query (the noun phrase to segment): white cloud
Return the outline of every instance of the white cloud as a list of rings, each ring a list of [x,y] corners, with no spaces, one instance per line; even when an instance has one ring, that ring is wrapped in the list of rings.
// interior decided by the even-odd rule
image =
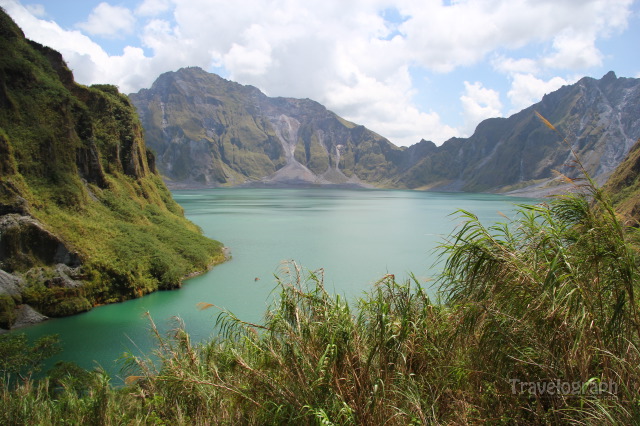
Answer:
[[[46,11],[44,5],[40,4],[29,4],[25,6],[28,11],[33,15],[38,18],[42,18],[46,16]]]
[[[160,73],[186,66],[221,67],[228,78],[258,87],[271,96],[307,97],[319,101],[338,114],[366,126],[399,144],[415,143],[424,137],[440,143],[457,132],[426,106],[421,111],[414,102],[415,84],[408,73],[411,67],[438,73],[475,64],[489,56],[495,68],[513,80],[508,97],[516,108],[527,106],[546,92],[565,83],[562,79],[540,80],[541,72],[579,69],[597,64],[604,58],[595,43],[626,25],[632,0],[494,0],[458,1],[446,7],[441,0],[275,0],[268,2],[259,0],[143,0],[133,14],[128,8],[101,3],[82,26],[87,33],[109,36],[130,31],[135,24],[146,54],[138,47],[126,47],[121,56],[109,56],[104,50],[77,31],[65,31],[53,23],[38,19],[15,0],[0,0],[0,4],[12,5],[9,11],[29,37],[61,51],[81,83],[87,84],[108,82],[117,85],[126,93],[150,86]],[[502,107],[496,92],[475,83],[469,85],[461,101],[467,129],[474,125],[473,120],[497,115]],[[524,47],[547,48],[545,55],[525,57],[518,49]],[[393,7],[403,19],[401,23],[388,21],[382,11]]]
[[[90,14],[86,22],[78,23],[76,26],[85,32],[91,35],[101,36],[109,38],[117,38],[123,34],[129,34],[133,32],[135,22],[135,18],[131,10],[121,6],[113,6],[105,2],[101,2]]]
[[[541,69],[538,61],[528,58],[515,59],[506,57],[502,55],[500,55],[493,58],[491,62],[494,69],[500,72],[508,74],[523,73],[537,74]]]
[[[441,1],[405,0],[400,12],[411,17],[399,29],[406,34],[407,50],[413,52],[415,60],[425,67],[440,72],[447,72],[459,66],[472,64],[482,59],[489,53],[498,49],[516,49],[531,43],[553,41],[554,57],[567,59],[566,67],[587,66],[597,63],[600,53],[595,45],[595,39],[623,29],[627,21],[632,0],[559,0],[461,1],[449,6],[443,6]],[[554,66],[563,68],[562,63],[554,60]],[[572,47],[579,47],[583,51],[571,51]],[[523,63],[511,64],[522,67]]]
[[[604,55],[597,47],[597,41],[625,29],[629,17],[632,0],[612,0],[608,2],[599,0],[568,0],[552,5],[552,0],[538,2],[541,9],[553,6],[548,17],[540,21],[541,27],[539,41],[548,42],[548,48],[531,52],[534,56],[517,59],[507,57],[503,54],[496,55],[490,62],[495,70],[508,75],[511,81],[511,87],[507,95],[511,104],[510,115],[541,100],[543,95],[558,89],[563,85],[574,83],[579,77],[564,77],[556,76],[545,80],[541,75],[556,75],[564,71],[586,70],[603,65]],[[536,20],[542,17],[532,15]]]
[[[348,74],[328,85],[325,90],[324,104],[345,118],[356,123],[365,123],[372,130],[388,138],[396,144],[406,146],[419,142],[421,138],[441,143],[457,134],[457,130],[443,123],[439,115],[433,111],[425,112],[419,111],[411,102],[411,82],[407,68],[400,69],[386,81],[382,82],[355,69]]]
[[[477,124],[483,120],[490,118],[502,116],[501,110],[502,106],[498,92],[494,90],[485,88],[480,82],[470,83],[465,80],[465,94],[460,97],[463,109],[463,113],[465,118],[465,123],[462,132],[462,136],[468,136],[473,133]]]
[[[244,31],[244,44],[233,43],[227,54],[224,55],[223,64],[227,70],[238,70],[245,75],[258,76],[266,74],[273,61],[271,47],[265,33],[265,28],[258,24],[254,24]]]
[[[161,14],[169,10],[171,6],[170,0],[144,0],[138,7],[135,12],[139,15],[144,16],[148,16],[153,17]]]
[[[549,68],[564,69],[576,69],[587,68],[601,65],[603,56],[601,52],[595,46],[595,34],[581,34],[568,30],[563,32],[554,38],[553,45],[555,53],[541,60],[545,67]]]
[[[73,62],[69,57],[86,58],[90,58],[90,62],[102,61],[108,57],[101,47],[79,31],[70,31],[62,29],[59,25],[52,21],[41,20],[32,15],[27,9],[21,6],[17,2],[10,0],[0,0],[0,6],[4,7],[16,22],[26,33],[28,37],[38,42],[46,44],[61,52],[67,61],[73,66]]]
[[[537,78],[530,74],[514,74],[511,88],[507,94],[513,108],[510,113],[514,113],[530,106],[535,103],[539,102],[545,94],[555,91],[564,85],[573,83],[575,81],[568,81],[560,77],[554,77],[547,81]]]

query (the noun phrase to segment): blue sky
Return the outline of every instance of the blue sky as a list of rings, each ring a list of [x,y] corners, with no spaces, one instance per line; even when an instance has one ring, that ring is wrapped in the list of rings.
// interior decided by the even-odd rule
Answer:
[[[364,125],[400,145],[410,145],[424,138],[440,144],[452,136],[469,136],[480,121],[490,117],[507,116],[538,101],[545,94],[585,76],[599,78],[612,69],[620,77],[640,77],[640,8],[637,0],[238,0],[82,0],[0,0],[0,4],[24,30],[26,36],[61,52],[80,83],[116,83],[127,94],[150,86],[161,73],[195,65],[240,83],[255,85],[268,95],[314,99],[345,118]]]

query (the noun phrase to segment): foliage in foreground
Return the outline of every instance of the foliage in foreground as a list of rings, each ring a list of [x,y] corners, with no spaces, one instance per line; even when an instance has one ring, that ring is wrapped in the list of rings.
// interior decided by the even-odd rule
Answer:
[[[444,269],[439,285],[446,303],[434,303],[416,280],[399,284],[393,275],[384,276],[354,308],[343,298],[326,293],[320,272],[306,272],[291,264],[279,278],[279,294],[261,324],[249,324],[224,311],[218,317],[219,338],[195,346],[180,326],[168,337],[158,335],[158,363],[134,357],[129,358],[127,386],[115,391],[104,376],[96,372],[93,384],[80,392],[67,385],[28,381],[11,391],[5,383],[1,390],[0,424],[80,422],[112,424],[419,424],[432,423],[625,424],[640,420],[640,327],[637,297],[639,270],[634,231],[623,229],[601,192],[588,183],[587,194],[561,196],[547,205],[522,206],[515,221],[485,228],[471,212],[460,212],[465,222],[442,246]]]

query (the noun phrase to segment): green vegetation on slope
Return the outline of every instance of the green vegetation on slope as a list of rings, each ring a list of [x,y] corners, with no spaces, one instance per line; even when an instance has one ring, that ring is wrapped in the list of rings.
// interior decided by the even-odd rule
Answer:
[[[444,268],[439,283],[445,303],[434,303],[417,282],[397,283],[393,275],[384,276],[355,306],[325,291],[321,272],[307,272],[292,264],[280,274],[279,296],[271,305],[262,324],[248,324],[227,311],[217,317],[218,338],[195,346],[180,325],[168,337],[157,335],[160,364],[131,356],[124,371],[128,376],[124,389],[112,389],[105,374],[96,371],[81,392],[74,388],[77,372],[38,382],[28,381],[11,387],[6,380],[0,384],[0,422],[11,424],[55,424],[59,422],[114,424],[433,424],[630,424],[640,419],[640,311],[637,298],[640,275],[637,231],[623,228],[602,192],[588,181],[583,193],[558,197],[549,204],[522,207],[514,220],[487,228],[470,212],[459,212],[465,223],[441,245]],[[214,307],[202,302],[201,309]]]
[[[0,195],[0,268],[20,280],[20,292],[1,293],[0,316],[2,328],[10,326],[15,318],[11,311],[19,304],[29,304],[48,316],[62,316],[89,309],[94,305],[132,298],[155,290],[178,287],[183,278],[223,259],[220,243],[204,238],[197,227],[185,219],[181,207],[174,201],[155,170],[153,155],[145,147],[141,126],[131,103],[112,86],[102,85],[87,87],[74,83],[73,77],[58,52],[25,39],[21,31],[4,12],[0,11]]]
[[[219,338],[196,346],[179,326],[169,337],[158,336],[159,364],[130,356],[126,388],[114,390],[103,372],[86,373],[68,365],[59,366],[51,378],[36,382],[27,377],[55,347],[52,337],[29,345],[17,335],[0,335],[0,424],[391,424],[466,423],[539,424],[633,424],[640,420],[640,315],[637,297],[640,275],[637,230],[623,228],[604,194],[588,181],[582,194],[562,196],[545,205],[523,207],[515,221],[485,228],[471,212],[460,212],[466,223],[441,246],[446,269],[440,279],[444,303],[433,303],[418,283],[399,283],[388,274],[353,308],[343,299],[325,292],[321,273],[307,273],[294,266],[281,277],[279,298],[270,306],[263,324],[249,324],[224,311],[218,318]],[[135,120],[114,120],[99,111],[125,111],[129,104],[110,87],[71,89],[51,83],[58,97],[40,96],[29,83],[51,77],[41,70],[17,80],[7,78],[13,68],[24,70],[2,57],[0,99],[12,119],[2,114],[0,138],[2,181],[1,207],[7,216],[29,212],[54,233],[47,234],[30,221],[2,250],[18,247],[30,238],[70,247],[69,264],[77,251],[89,284],[84,288],[34,287],[42,292],[79,292],[77,299],[99,294],[103,277],[120,284],[115,294],[124,296],[146,288],[144,283],[172,282],[153,274],[156,256],[162,258],[163,251],[147,245],[178,241],[182,250],[206,243],[197,233],[182,231],[187,224],[150,167],[137,137]],[[181,258],[195,262],[207,258],[198,247],[176,254],[171,243],[159,270]],[[47,258],[34,250],[9,258],[16,269],[40,266]],[[31,97],[8,89],[7,81],[18,81]],[[21,117],[22,104],[36,112],[41,104],[42,115]],[[13,29],[2,22],[0,36]],[[119,138],[103,129],[111,127],[119,132]],[[90,114],[71,114],[86,107]]]
[[[623,221],[630,226],[636,226],[640,225],[640,140],[637,141],[623,161],[609,178],[604,188],[610,196],[615,207],[621,216]]]

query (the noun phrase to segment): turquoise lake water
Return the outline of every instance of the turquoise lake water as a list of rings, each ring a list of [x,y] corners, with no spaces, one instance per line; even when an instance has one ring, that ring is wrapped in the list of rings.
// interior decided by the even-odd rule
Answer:
[[[537,200],[485,194],[437,193],[410,191],[319,189],[209,189],[173,191],[174,198],[184,207],[187,217],[201,227],[205,235],[223,242],[231,251],[232,259],[203,275],[188,280],[180,290],[157,292],[136,300],[100,307],[76,316],[52,320],[22,330],[31,337],[59,333],[64,351],[55,358],[76,362],[87,369],[101,365],[118,383],[122,362],[116,361],[125,351],[139,356],[149,352],[154,346],[146,313],[150,314],[160,330],[165,333],[176,325],[172,318],[178,317],[184,322],[194,342],[212,336],[218,311],[214,309],[198,310],[195,304],[202,302],[211,303],[234,312],[241,320],[260,322],[276,282],[274,274],[279,274],[288,260],[312,271],[323,267],[325,288],[352,299],[361,295],[385,274],[391,273],[401,280],[412,273],[426,286],[437,276],[438,268],[433,265],[437,257],[435,249],[462,221],[452,213],[458,208],[474,212],[486,224],[505,220],[500,213],[510,216],[519,202],[529,204]]]

